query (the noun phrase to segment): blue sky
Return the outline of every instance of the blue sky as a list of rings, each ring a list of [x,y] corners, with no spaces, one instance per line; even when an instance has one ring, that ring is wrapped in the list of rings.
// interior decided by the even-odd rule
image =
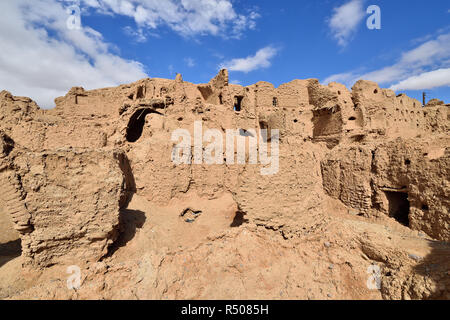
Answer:
[[[430,98],[438,98],[450,103],[450,3],[446,0],[421,1],[389,0],[344,0],[340,1],[318,0],[274,1],[262,0],[80,0],[7,0],[0,3],[0,40],[4,44],[0,54],[0,89],[6,89],[17,95],[32,96],[42,107],[52,107],[54,98],[65,93],[73,86],[81,86],[90,89],[130,82],[146,77],[174,78],[176,73],[181,73],[186,81],[197,83],[208,82],[217,72],[220,67],[228,67],[231,82],[247,85],[263,80],[278,85],[295,79],[318,78],[321,82],[338,81],[350,87],[360,78],[377,81],[382,87],[391,88],[420,100],[424,89]],[[381,30],[368,30],[366,9],[371,5],[378,5],[381,11]],[[71,14],[77,16],[76,8],[80,9],[81,29],[71,28],[66,24]]]

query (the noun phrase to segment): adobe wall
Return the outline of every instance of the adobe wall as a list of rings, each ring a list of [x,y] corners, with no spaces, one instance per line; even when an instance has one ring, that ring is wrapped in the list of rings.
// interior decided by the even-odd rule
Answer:
[[[114,152],[100,151],[77,151],[73,149],[61,149],[56,151],[28,152],[16,145],[8,156],[9,164],[0,169],[0,180],[3,190],[0,196],[5,212],[13,223],[21,238],[22,254],[25,264],[43,267],[61,263],[97,261],[108,253],[108,247],[118,237],[119,209],[126,205],[127,198],[125,181],[126,175],[121,163],[125,156],[119,151]]]
[[[270,229],[279,230],[286,239],[302,231],[297,217],[320,211],[323,200],[329,195],[366,215],[389,214],[383,189],[406,187],[411,206],[410,227],[425,232],[439,239],[448,240],[448,196],[445,190],[448,167],[448,140],[443,138],[448,132],[448,105],[434,105],[423,108],[418,101],[379,87],[374,82],[360,81],[350,90],[335,82],[323,87],[316,79],[296,80],[276,88],[271,83],[261,82],[245,87],[228,83],[228,72],[224,69],[208,83],[198,85],[183,81],[180,75],[174,80],[151,78],[116,87],[87,91],[78,87],[71,89],[66,96],[55,99],[56,109],[42,111],[31,99],[16,97],[5,91],[0,92],[0,129],[13,140],[19,153],[6,159],[2,173],[19,194],[20,204],[25,206],[23,220],[17,221],[16,226],[25,230],[22,236],[25,255],[38,265],[48,265],[68,256],[85,256],[87,260],[99,260],[116,236],[120,205],[125,203],[124,194],[136,193],[153,203],[164,205],[173,199],[191,192],[208,199],[215,199],[226,193],[231,194],[238,207],[250,221]],[[201,121],[204,129],[256,129],[280,129],[279,173],[272,176],[261,176],[261,165],[199,164],[175,165],[171,159],[174,144],[170,137],[176,129],[187,129],[194,138],[194,121]],[[440,151],[424,151],[430,145],[442,145]],[[399,156],[410,158],[411,165],[406,168]],[[441,156],[429,159],[435,152]],[[121,164],[130,163],[125,170]]]
[[[421,230],[437,239],[447,241],[450,237],[449,229],[450,217],[448,210],[450,206],[450,195],[448,191],[450,172],[450,166],[449,137],[422,139],[404,139],[400,138],[393,141],[361,146],[344,146],[329,154],[322,162],[322,170],[324,189],[327,194],[342,201],[346,205],[367,216],[376,216],[381,213],[390,216],[390,202],[388,198],[388,194],[404,194],[410,205],[408,216],[408,226],[415,230]]]

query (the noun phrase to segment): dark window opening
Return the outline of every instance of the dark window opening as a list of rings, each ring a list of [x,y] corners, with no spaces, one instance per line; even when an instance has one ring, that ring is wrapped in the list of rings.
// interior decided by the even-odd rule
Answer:
[[[405,165],[410,165],[411,163],[412,162],[408,159],[405,160]]]
[[[422,210],[424,211],[428,211],[429,209],[428,205],[424,204],[422,206]]]
[[[230,227],[238,227],[244,224],[248,223],[249,220],[244,218],[244,216],[247,214],[241,211],[237,211],[235,216],[232,223],[231,223]]]
[[[140,109],[135,112],[131,117],[128,124],[126,134],[126,138],[128,142],[136,142],[141,136],[143,132],[143,128],[145,124],[145,119],[148,114],[153,112],[155,112],[148,108],[143,108],[145,109]]]
[[[136,99],[143,99],[145,95],[144,90],[144,86],[138,86],[136,94]]]
[[[405,226],[409,226],[409,220],[410,204],[408,198],[408,194],[401,192],[385,192],[387,199],[389,203],[389,216],[393,218]]]
[[[378,90],[376,88],[374,91],[374,94],[377,94],[378,92]]]
[[[273,99],[273,106],[276,107],[278,106],[278,100],[275,96]]]
[[[296,119],[294,119],[294,123],[297,123],[299,121]]]
[[[169,92],[167,88],[163,87],[160,89],[160,96],[162,97]]]
[[[221,93],[219,96],[219,102],[222,106],[223,102],[223,97]]]
[[[241,111],[242,105],[242,101],[244,97],[242,96],[235,96],[235,98],[234,111],[239,112]]]
[[[365,139],[365,135],[358,134],[353,136],[352,135],[351,140],[354,142],[361,142]],[[362,152],[361,149],[360,152]]]
[[[355,121],[356,119],[356,117],[351,117],[347,120],[351,121]]]
[[[259,125],[261,129],[264,129],[268,130],[268,126],[269,127],[267,122],[265,121],[259,121]]]
[[[265,121],[261,120],[260,122],[259,120],[259,125],[261,130],[266,130],[266,136],[263,135],[263,138],[264,142],[270,142],[271,140],[271,134],[270,132],[268,123]]]

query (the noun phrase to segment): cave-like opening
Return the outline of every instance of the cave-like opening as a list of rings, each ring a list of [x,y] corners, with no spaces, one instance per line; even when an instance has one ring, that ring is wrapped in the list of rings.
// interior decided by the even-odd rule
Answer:
[[[389,216],[393,218],[405,226],[409,226],[409,220],[410,204],[408,198],[408,194],[404,192],[386,192],[385,193],[389,203]]]
[[[126,134],[126,140],[131,143],[135,142],[141,137],[145,123],[145,119],[148,114],[153,112],[152,111],[152,110],[148,108],[143,108],[135,111],[131,117],[128,124]]]

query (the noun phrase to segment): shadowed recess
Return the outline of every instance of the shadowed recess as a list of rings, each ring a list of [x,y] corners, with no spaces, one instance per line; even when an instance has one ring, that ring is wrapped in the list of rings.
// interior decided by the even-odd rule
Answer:
[[[21,241],[22,240],[19,239],[5,243],[0,244],[0,267],[7,263],[8,262],[20,256],[21,254]]]
[[[142,136],[143,130],[145,123],[146,116],[151,113],[155,113],[162,114],[149,108],[141,108],[134,112],[130,119],[127,127],[126,136],[127,141],[132,143],[137,141]]]

